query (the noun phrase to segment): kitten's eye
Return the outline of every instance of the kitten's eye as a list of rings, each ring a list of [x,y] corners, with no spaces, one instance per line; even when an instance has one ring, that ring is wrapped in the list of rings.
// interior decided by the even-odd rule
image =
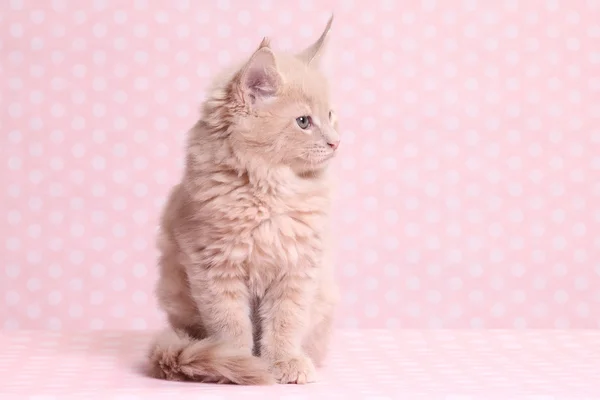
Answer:
[[[332,118],[333,113],[332,115],[332,111],[329,111],[329,118],[330,122]]]
[[[306,129],[310,127],[311,125],[311,118],[308,116],[301,116],[296,119],[296,121],[298,125],[301,129]]]

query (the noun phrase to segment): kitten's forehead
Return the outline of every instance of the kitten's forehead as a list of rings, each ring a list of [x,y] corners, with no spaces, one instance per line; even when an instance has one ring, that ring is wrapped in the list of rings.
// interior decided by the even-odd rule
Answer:
[[[286,55],[278,55],[278,68],[283,77],[284,87],[284,92],[295,92],[296,95],[301,95],[309,99],[311,103],[317,103],[314,105],[325,105],[329,102],[328,81],[324,74],[316,68],[307,65],[303,62],[292,56]]]

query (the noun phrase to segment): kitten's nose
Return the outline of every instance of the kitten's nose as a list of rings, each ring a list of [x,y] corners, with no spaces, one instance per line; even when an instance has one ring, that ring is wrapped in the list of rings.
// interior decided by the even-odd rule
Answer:
[[[328,142],[328,145],[334,150],[336,150],[338,148],[340,141],[338,140],[336,141]]]

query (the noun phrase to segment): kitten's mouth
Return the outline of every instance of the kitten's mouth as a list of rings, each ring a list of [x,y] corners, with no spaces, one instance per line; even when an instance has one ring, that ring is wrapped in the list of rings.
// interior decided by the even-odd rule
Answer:
[[[325,156],[317,160],[313,161],[312,162],[313,165],[317,166],[321,166],[327,163],[332,159],[335,157],[335,152],[332,152],[332,153]]]
[[[313,154],[311,158],[310,154],[304,157],[300,157],[296,160],[302,164],[301,168],[316,169],[320,169],[324,167],[336,156],[336,152],[332,151],[330,152],[322,152],[316,156]]]

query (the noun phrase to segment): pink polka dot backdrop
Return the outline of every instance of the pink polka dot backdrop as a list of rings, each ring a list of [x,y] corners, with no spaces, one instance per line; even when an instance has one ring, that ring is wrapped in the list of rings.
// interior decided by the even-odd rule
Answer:
[[[599,0],[495,0],[271,1],[148,1],[2,0],[0,10],[0,83],[1,87],[0,186],[0,328],[9,329],[151,329],[165,324],[153,297],[157,253],[154,247],[158,215],[169,189],[181,176],[184,134],[198,118],[199,106],[211,77],[224,66],[248,56],[267,34],[277,49],[299,49],[317,38],[332,10],[336,15],[327,67],[342,128],[342,142],[335,168],[339,178],[334,219],[337,238],[338,272],[343,294],[338,320],[339,327],[382,328],[596,328],[600,326],[600,13]]]

